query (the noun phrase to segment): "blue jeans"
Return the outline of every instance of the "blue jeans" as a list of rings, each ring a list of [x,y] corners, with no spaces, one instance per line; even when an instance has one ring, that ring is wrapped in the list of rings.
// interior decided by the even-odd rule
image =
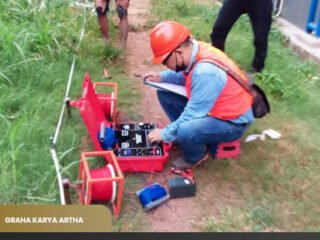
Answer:
[[[206,117],[195,119],[181,123],[177,131],[177,141],[182,149],[185,161],[191,163],[195,163],[204,157],[207,145],[211,150],[215,151],[217,145],[222,142],[228,142],[240,138],[246,129],[246,126],[241,124],[235,124],[231,122],[218,119],[207,115]],[[175,121],[182,113],[188,101],[185,97],[169,92],[161,91],[157,91],[158,98],[161,105],[170,120]]]

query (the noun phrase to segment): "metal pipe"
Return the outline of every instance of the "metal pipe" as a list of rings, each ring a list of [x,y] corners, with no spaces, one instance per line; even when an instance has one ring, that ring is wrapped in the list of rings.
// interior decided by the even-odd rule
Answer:
[[[71,86],[74,70],[76,58],[76,56],[74,56],[69,75],[66,91],[64,100],[62,106],[59,119],[57,125],[54,136],[50,138],[51,142],[50,151],[51,157],[54,163],[55,168],[58,181],[61,205],[65,205],[65,197],[64,190],[61,173],[60,172],[60,167],[58,158],[56,152],[55,148],[60,130],[65,109],[66,105],[65,101],[68,98]],[[79,49],[83,38],[86,24],[86,8],[84,8],[83,19],[83,25],[82,30],[80,35],[80,39],[78,47]],[[89,0],[86,0],[86,5],[88,1]]]

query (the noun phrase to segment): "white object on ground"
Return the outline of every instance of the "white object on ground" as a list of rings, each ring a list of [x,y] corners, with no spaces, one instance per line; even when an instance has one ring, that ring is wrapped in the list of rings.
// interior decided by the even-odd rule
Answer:
[[[266,136],[268,136],[273,139],[279,139],[282,135],[282,134],[272,129],[267,129],[262,132],[262,134],[252,134],[246,137],[245,142],[249,142],[254,141],[258,139],[262,140],[263,142],[266,138]]]

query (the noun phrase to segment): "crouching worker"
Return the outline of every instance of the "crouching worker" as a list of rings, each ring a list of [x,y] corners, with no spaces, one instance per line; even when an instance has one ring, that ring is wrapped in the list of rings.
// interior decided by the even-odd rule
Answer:
[[[173,162],[173,167],[183,169],[192,167],[208,158],[207,147],[224,142],[228,142],[240,138],[248,126],[254,119],[251,107],[253,101],[252,96],[220,68],[209,61],[214,59],[229,68],[248,81],[247,77],[234,62],[221,51],[204,42],[197,41],[191,37],[189,29],[177,22],[170,21],[160,23],[153,28],[150,34],[150,40],[153,53],[153,61],[156,65],[161,63],[170,69],[162,72],[150,72],[143,75],[144,79],[156,82],[164,82],[181,85],[185,85],[187,97],[164,91],[158,91],[157,93],[160,104],[172,123],[162,129],[156,129],[148,135],[149,141],[153,142],[162,140],[166,142],[177,142],[183,153],[183,159],[178,159]]]

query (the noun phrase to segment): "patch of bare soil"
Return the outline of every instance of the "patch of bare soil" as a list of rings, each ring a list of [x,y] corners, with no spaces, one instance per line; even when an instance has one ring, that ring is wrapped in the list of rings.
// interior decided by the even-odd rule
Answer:
[[[193,219],[196,215],[197,208],[196,203],[193,198],[186,198],[180,199],[171,200],[149,213],[152,228],[151,231],[156,232],[189,232],[193,231],[192,223]],[[159,71],[164,68],[161,66],[152,65],[152,54],[149,42],[149,31],[143,31],[141,32],[129,32],[128,38],[127,49],[126,64],[128,72],[132,75],[135,73],[143,74],[149,71]],[[136,84],[141,87],[143,94],[143,99],[141,99],[141,104],[137,110],[143,115],[145,121],[157,122],[166,126],[169,122],[167,117],[164,113],[158,101],[155,90],[145,87],[141,79],[136,79]],[[130,2],[129,23],[137,28],[145,24],[149,13],[145,10],[150,8],[150,4],[149,0],[137,0]],[[153,178],[153,182],[157,182],[166,183],[166,176],[156,175]],[[171,154],[171,158],[176,157],[179,155],[179,151]],[[171,170],[168,167],[164,170],[165,174]]]
[[[223,194],[214,189],[214,181],[210,182],[206,186],[202,180],[200,182],[202,186],[197,186],[198,190],[196,197],[177,199],[172,199],[157,208],[146,214],[150,219],[151,232],[188,232],[199,231],[198,224],[203,217],[201,216],[215,215],[219,213],[219,208],[223,206],[223,203],[232,199],[236,198],[234,191],[229,185],[222,190]],[[138,74],[142,74],[149,71],[156,71],[163,70],[163,66],[155,65],[152,64],[152,54],[149,42],[149,31],[144,31],[134,32],[130,31],[128,37],[126,55],[126,69],[129,75]],[[170,122],[162,109],[157,99],[156,92],[143,84],[141,79],[132,77],[132,81],[142,90],[143,97],[137,110],[143,115],[145,121],[156,122],[166,125]],[[129,18],[131,29],[139,29],[147,23],[150,6],[150,0],[141,0],[139,1],[131,1],[129,9]],[[168,174],[170,171],[170,162],[177,157],[181,155],[181,151],[171,151],[170,156],[170,160],[162,174],[154,174],[152,177],[152,183],[158,182],[162,184],[166,184],[166,180],[174,176]],[[196,174],[207,174],[201,168],[196,170]],[[213,161],[205,164],[207,165],[214,164]],[[217,198],[212,198],[213,192]]]
[[[151,231],[171,232],[178,231],[182,232],[193,231],[192,222],[193,218],[195,215],[194,211],[197,211],[196,203],[193,198],[186,198],[182,199],[171,200],[149,213],[152,228]],[[163,69],[163,66],[152,65],[152,53],[149,41],[149,31],[143,31],[141,32],[129,32],[127,45],[126,60],[126,64],[127,70],[130,75],[137,73],[141,74],[150,71],[159,71]],[[133,79],[139,87],[140,86],[144,96],[140,103],[140,106],[138,110],[143,116],[145,121],[157,122],[164,125],[168,125],[169,121],[162,109],[157,99],[156,92],[143,84],[141,79]],[[146,24],[149,12],[145,10],[150,8],[150,0],[142,0],[140,1],[134,1],[130,2],[129,17],[130,25],[134,26],[134,28],[138,28]],[[155,175],[153,178],[153,182],[157,182],[166,183],[166,177],[162,175]],[[171,157],[179,155],[179,152],[172,153]],[[168,167],[164,170],[165,174],[169,172]]]

